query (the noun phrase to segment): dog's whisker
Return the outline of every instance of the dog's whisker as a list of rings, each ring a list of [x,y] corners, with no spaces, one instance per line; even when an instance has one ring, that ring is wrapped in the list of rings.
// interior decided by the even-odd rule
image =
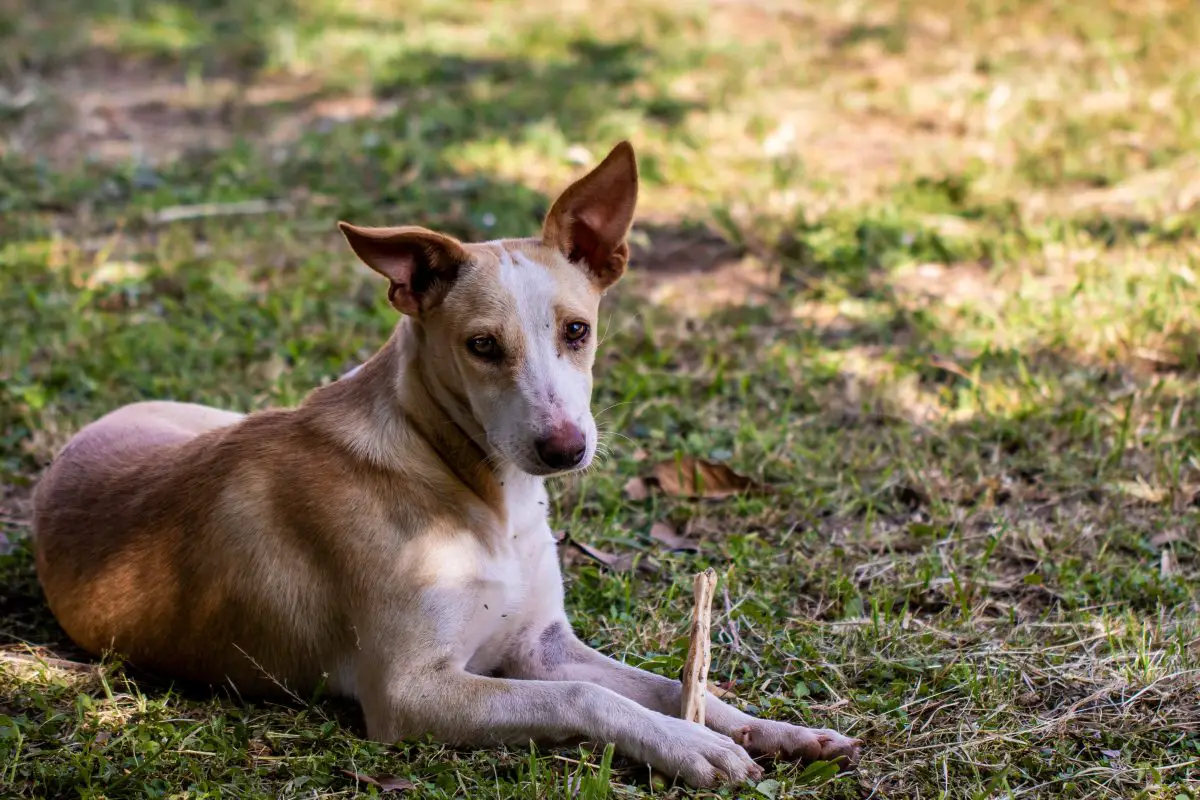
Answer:
[[[615,408],[626,405],[631,405],[633,401],[619,401],[608,406],[595,413],[594,416],[597,420],[607,412]]]

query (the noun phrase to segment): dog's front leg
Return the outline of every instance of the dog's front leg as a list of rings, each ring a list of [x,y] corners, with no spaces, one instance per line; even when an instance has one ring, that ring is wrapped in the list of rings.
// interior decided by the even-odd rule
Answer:
[[[484,746],[505,743],[523,745],[530,741],[557,742],[575,738],[614,743],[623,755],[698,787],[714,786],[727,781],[740,782],[760,776],[762,772],[743,748],[726,736],[650,710],[600,685],[581,681],[530,681],[477,676],[442,660],[391,665],[367,680],[360,692],[370,738],[389,742],[430,733],[440,740],[455,745]]]
[[[659,713],[677,716],[681,710],[681,682],[625,665],[587,646],[574,635],[564,619],[547,624],[519,648],[510,668],[511,674],[544,680],[582,681],[602,686]],[[813,729],[777,721],[755,718],[722,701],[709,692],[706,699],[705,713],[706,723],[713,730],[731,737],[755,754],[780,756],[807,760],[835,760],[852,763],[857,758],[859,742],[828,729]]]

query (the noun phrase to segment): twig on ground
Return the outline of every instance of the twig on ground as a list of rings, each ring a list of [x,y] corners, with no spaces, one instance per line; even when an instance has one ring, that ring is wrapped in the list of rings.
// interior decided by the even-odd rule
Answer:
[[[682,679],[682,706],[681,715],[684,719],[704,725],[705,720],[705,704],[711,655],[711,606],[717,581],[716,572],[710,567],[694,577],[694,607],[689,648]]]

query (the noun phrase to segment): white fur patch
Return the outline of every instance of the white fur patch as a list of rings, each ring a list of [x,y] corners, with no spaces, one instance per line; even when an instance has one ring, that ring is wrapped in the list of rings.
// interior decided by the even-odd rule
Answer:
[[[564,421],[574,423],[584,432],[588,443],[585,461],[589,461],[594,453],[596,438],[595,426],[590,411],[590,376],[576,368],[569,359],[562,357],[559,351],[561,332],[555,309],[559,287],[549,268],[520,252],[498,247],[501,284],[512,294],[523,340],[524,362],[520,365],[518,388],[525,402],[506,405],[514,415],[519,412],[524,417],[497,420],[507,439],[535,438],[541,431]]]

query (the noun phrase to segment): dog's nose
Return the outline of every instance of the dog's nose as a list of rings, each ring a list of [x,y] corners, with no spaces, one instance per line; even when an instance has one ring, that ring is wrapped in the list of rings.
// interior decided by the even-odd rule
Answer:
[[[582,461],[586,450],[586,438],[578,426],[572,423],[563,423],[555,428],[549,435],[536,441],[535,448],[539,457],[546,466],[559,471],[575,467]]]

